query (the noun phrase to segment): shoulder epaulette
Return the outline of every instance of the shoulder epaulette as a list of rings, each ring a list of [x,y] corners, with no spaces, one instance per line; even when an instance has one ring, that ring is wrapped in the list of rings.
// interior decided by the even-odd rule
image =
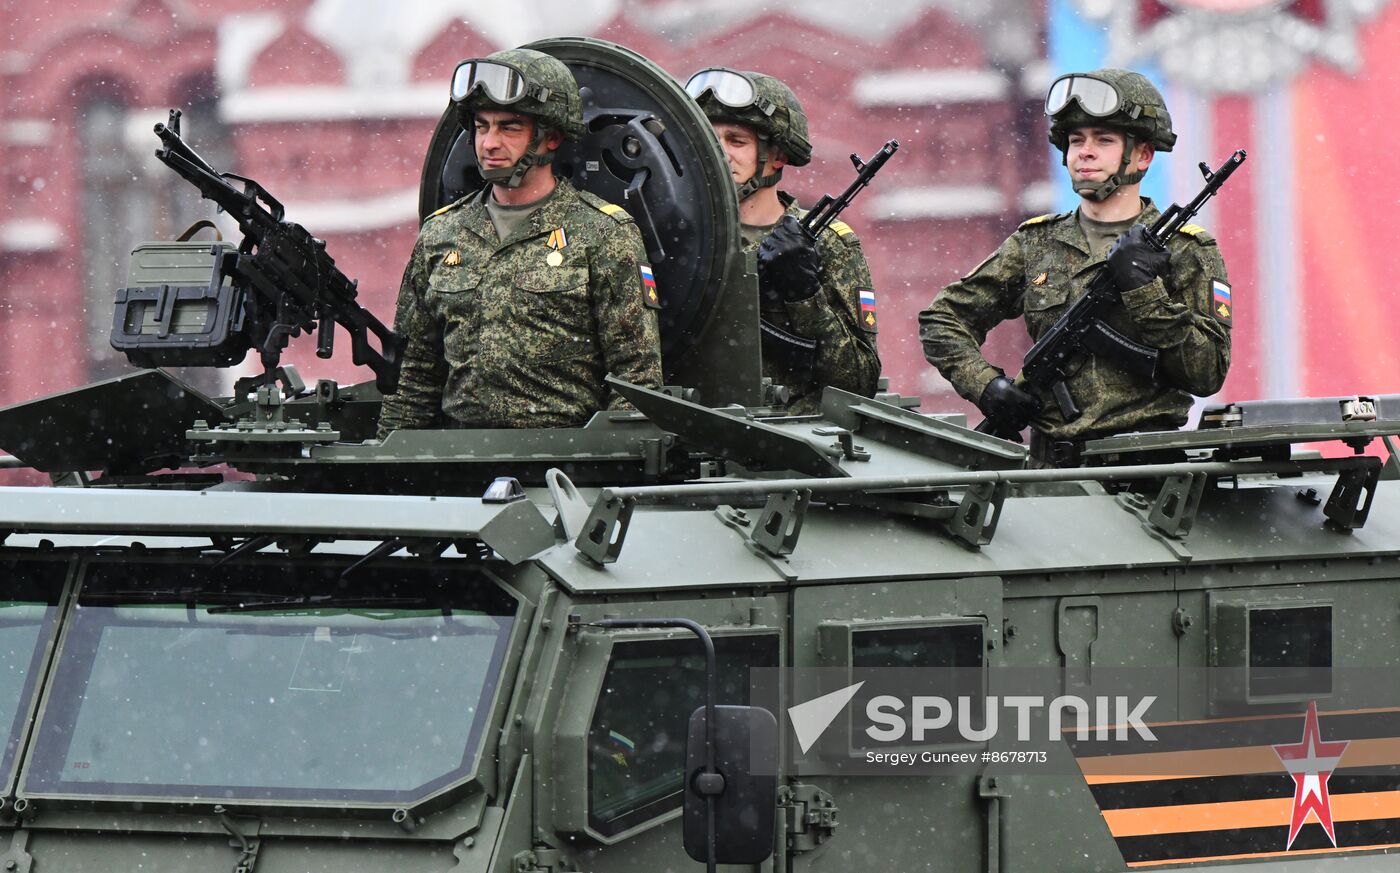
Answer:
[[[850,237],[854,235],[854,230],[847,224],[840,220],[833,220],[828,227],[840,237]]]
[[[433,218],[448,212],[464,204],[475,196],[477,192],[473,192],[436,210],[430,214],[427,218]]]
[[[620,223],[627,223],[633,221],[632,217],[624,208],[606,201],[587,191],[578,191],[580,198],[589,205]]]
[[[1050,213],[1031,218],[1021,223],[1020,227],[1023,228],[1058,219],[1064,216],[1066,213]]]
[[[1178,230],[1178,232],[1192,237],[1199,243],[1203,245],[1213,244],[1215,242],[1214,237],[1201,226],[1193,224],[1184,224]]]

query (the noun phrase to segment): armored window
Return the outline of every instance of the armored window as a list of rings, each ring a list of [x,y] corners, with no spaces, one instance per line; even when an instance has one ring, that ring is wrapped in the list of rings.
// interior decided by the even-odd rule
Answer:
[[[833,686],[822,691],[862,683],[841,721],[845,729],[825,731],[814,754],[831,757],[858,755],[871,748],[887,749],[907,745],[965,745],[954,717],[946,727],[909,732],[907,740],[894,744],[872,741],[861,716],[875,698],[891,697],[892,712],[901,719],[911,719],[915,698],[941,697],[952,706],[967,708],[964,717],[970,727],[982,728],[985,718],[986,671],[984,658],[987,621],[979,617],[965,617],[838,621],[823,622],[818,629],[823,664],[843,670]]]
[[[981,669],[983,659],[983,623],[940,624],[918,627],[907,627],[855,629],[852,633],[852,667],[859,669],[888,668],[960,668]]]
[[[589,826],[606,838],[680,807],[687,726],[691,713],[704,702],[704,658],[698,640],[689,638],[616,643],[613,650],[588,734]],[[778,638],[777,634],[715,637],[718,675],[718,703],[749,705],[750,669],[778,666]]]
[[[1317,605],[1280,608],[1257,608],[1249,610],[1249,694],[1255,698],[1285,698],[1295,696],[1321,696],[1331,692],[1332,642],[1332,611],[1330,606]]]
[[[488,577],[404,564],[361,569],[349,581],[340,579],[345,561],[259,560],[228,565],[103,563],[91,565],[63,641],[25,777],[26,793],[89,796],[411,803],[475,773],[518,602]]]
[[[1249,705],[1297,702],[1329,696],[1333,690],[1333,607],[1330,603],[1268,600],[1230,601],[1222,595],[1213,600],[1210,638],[1212,705],[1218,712]]]
[[[67,566],[67,562],[0,562],[0,583],[4,592],[0,597],[0,723],[8,727],[4,748],[0,756],[0,771],[4,785],[8,786],[29,718],[45,651],[52,638],[58,612],[57,603]]]

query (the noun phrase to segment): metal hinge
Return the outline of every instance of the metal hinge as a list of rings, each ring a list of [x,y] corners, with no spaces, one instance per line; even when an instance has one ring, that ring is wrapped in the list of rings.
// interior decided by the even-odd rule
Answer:
[[[798,783],[780,788],[778,802],[783,814],[789,854],[796,854],[813,850],[830,838],[838,824],[837,816],[839,811],[831,794],[813,785]]]
[[[530,850],[520,852],[513,856],[512,867],[514,873],[567,873],[567,871],[577,871],[578,867],[568,860],[559,850],[540,847]]]
[[[261,819],[244,820],[243,827],[230,816],[223,806],[215,806],[214,811],[221,825],[231,838],[229,846],[240,853],[233,868],[233,873],[254,873],[261,844],[261,840],[257,836],[261,827]],[[251,825],[251,829],[245,832],[245,825]]]

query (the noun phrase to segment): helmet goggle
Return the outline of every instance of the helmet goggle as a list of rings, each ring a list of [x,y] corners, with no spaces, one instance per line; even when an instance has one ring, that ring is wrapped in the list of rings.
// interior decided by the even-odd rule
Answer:
[[[529,96],[543,102],[548,99],[549,90],[532,84],[524,74],[513,66],[496,61],[474,59],[461,62],[457,67],[452,78],[451,99],[455,102],[461,102],[478,89],[482,90],[490,102],[501,105],[508,105]]]
[[[1067,74],[1055,80],[1048,91],[1045,103],[1045,115],[1053,116],[1064,110],[1072,100],[1077,102],[1084,113],[1096,117],[1109,117],[1123,110],[1135,118],[1139,113],[1135,107],[1124,102],[1115,86],[1105,80],[1080,74]]]
[[[760,97],[752,80],[742,73],[728,68],[707,68],[696,73],[686,82],[685,91],[698,102],[707,91],[720,103],[734,109],[744,109],[754,106],[766,115],[772,115],[776,108],[775,104]]]

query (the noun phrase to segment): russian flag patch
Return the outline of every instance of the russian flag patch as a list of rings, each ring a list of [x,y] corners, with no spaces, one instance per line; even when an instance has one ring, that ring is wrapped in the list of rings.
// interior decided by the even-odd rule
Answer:
[[[639,269],[644,304],[649,308],[658,309],[662,308],[652,267],[646,264],[640,264]]]
[[[1212,307],[1212,312],[1219,321],[1230,323],[1233,310],[1230,285],[1220,280],[1213,280],[1212,285],[1213,294]]]
[[[875,331],[877,324],[875,295],[873,289],[858,289],[861,326],[868,331]]]

